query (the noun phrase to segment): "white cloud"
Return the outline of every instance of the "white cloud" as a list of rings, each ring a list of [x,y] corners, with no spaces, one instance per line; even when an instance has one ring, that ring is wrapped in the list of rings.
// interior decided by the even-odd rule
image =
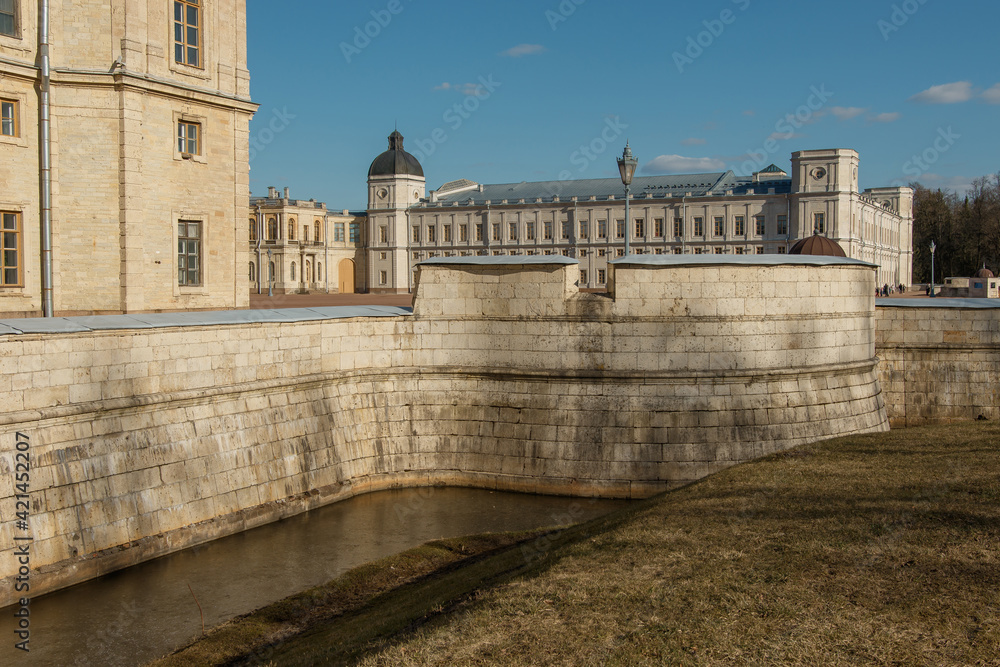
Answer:
[[[682,145],[687,146],[703,145],[707,143],[706,139],[692,137],[682,140],[681,143]]]
[[[887,112],[869,116],[869,121],[876,123],[889,123],[897,121],[901,116],[902,114],[898,112]]]
[[[972,83],[968,81],[950,83],[934,86],[918,94],[911,97],[909,101],[926,104],[951,104],[965,102],[972,98],[973,94],[972,87]]]
[[[982,93],[982,99],[988,103],[993,104],[1000,104],[1000,82]]]
[[[536,55],[545,52],[546,50],[544,46],[536,44],[520,44],[500,53],[501,56],[516,58],[531,55]]]
[[[434,91],[450,91],[459,92],[465,95],[478,96],[482,89],[482,85],[477,83],[451,84],[453,83],[446,82],[434,87]]]
[[[840,120],[849,120],[859,116],[867,112],[869,108],[851,107],[844,107],[836,106],[831,109],[831,113]]]
[[[797,139],[806,136],[800,133],[791,132],[785,133],[776,131],[769,135],[768,140],[775,140],[780,141],[792,139]]]
[[[678,155],[662,155],[657,157],[643,166],[643,173],[656,174],[687,173],[693,173],[717,171],[726,169],[726,163],[721,160],[710,158],[702,158],[686,157]]]
[[[925,187],[932,189],[950,190],[960,195],[971,189],[972,179],[964,176],[947,176],[930,172],[922,175],[916,180]]]

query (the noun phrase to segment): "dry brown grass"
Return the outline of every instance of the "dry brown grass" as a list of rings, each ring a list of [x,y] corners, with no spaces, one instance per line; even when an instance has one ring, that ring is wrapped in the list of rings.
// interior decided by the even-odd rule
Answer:
[[[1000,426],[973,423],[852,437],[805,447],[734,468],[611,516],[506,551],[395,591],[275,648],[268,658],[276,664],[447,665],[1000,665]]]

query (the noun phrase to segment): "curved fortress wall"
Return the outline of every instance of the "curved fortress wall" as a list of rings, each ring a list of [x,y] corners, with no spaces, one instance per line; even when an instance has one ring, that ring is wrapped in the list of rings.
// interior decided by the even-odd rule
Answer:
[[[447,259],[421,266],[413,316],[330,319],[290,323],[268,322],[3,336],[0,340],[4,405],[0,501],[12,506],[15,431],[29,436],[31,444],[32,595],[365,491],[404,485],[451,484],[546,493],[643,497],[763,454],[820,438],[888,428],[874,360],[874,272],[870,264],[831,258],[714,258],[641,256],[614,264],[609,295],[579,293],[577,263],[557,257]],[[13,521],[0,526],[4,605],[14,597]]]

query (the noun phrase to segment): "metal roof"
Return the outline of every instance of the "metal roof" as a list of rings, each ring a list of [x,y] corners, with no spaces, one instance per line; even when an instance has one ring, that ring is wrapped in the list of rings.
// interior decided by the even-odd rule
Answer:
[[[560,202],[569,203],[574,196],[580,201],[624,200],[624,186],[619,178],[527,182],[485,185],[469,190],[436,192],[436,202],[424,202],[419,206],[430,208],[455,205],[483,206],[488,202],[494,205],[524,203],[553,202],[557,196]],[[762,194],[766,194],[773,188],[776,194],[785,194],[791,191],[791,179],[780,179],[755,183],[750,177],[738,177],[731,171],[712,173],[667,175],[636,177],[632,184],[632,201],[641,200],[648,195],[654,198],[679,198],[685,196],[699,197],[713,195],[724,196],[729,190],[734,195]]]
[[[850,258],[827,256],[774,254],[756,254],[742,255],[718,254],[691,255],[654,255],[645,254],[633,255],[612,260],[608,263],[617,266],[658,266],[669,267],[731,265],[754,266],[829,266],[846,265],[879,268],[874,264]]]
[[[376,306],[337,306],[333,307],[191,312],[47,318],[8,319],[0,321],[0,334],[75,333],[104,330],[147,329],[164,327],[211,326],[253,323],[289,323],[362,317],[393,317],[413,314],[411,308]]]

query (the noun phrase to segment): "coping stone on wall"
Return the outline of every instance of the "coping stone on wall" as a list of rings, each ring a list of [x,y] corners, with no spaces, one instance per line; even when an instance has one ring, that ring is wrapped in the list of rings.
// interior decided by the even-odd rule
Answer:
[[[877,265],[856,259],[828,256],[792,255],[771,254],[735,255],[719,255],[715,254],[699,255],[631,255],[611,260],[609,264],[619,266],[633,265],[675,267],[730,265],[755,266],[833,266],[844,265],[877,268]]]
[[[144,329],[163,327],[209,326],[254,323],[287,323],[365,317],[394,317],[412,314],[412,308],[381,306],[332,306],[326,307],[252,310],[181,312],[165,313],[47,318],[12,319],[0,321],[0,334],[75,333],[102,330]]]
[[[876,307],[923,308],[983,309],[1000,309],[1000,299],[968,298],[910,298],[906,299],[898,298],[876,298]]]

